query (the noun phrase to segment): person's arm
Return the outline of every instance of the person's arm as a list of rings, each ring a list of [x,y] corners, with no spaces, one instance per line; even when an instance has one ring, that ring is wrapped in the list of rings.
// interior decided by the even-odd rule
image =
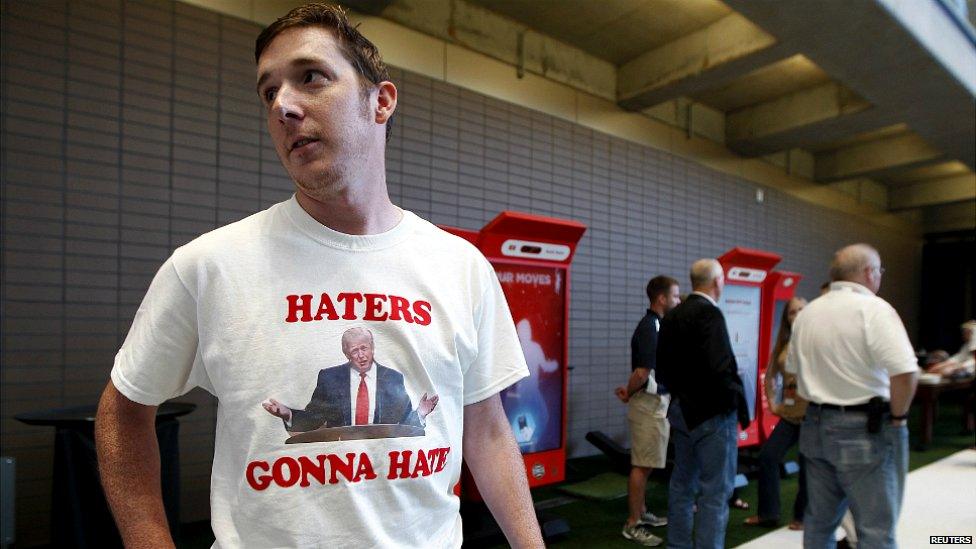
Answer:
[[[636,368],[632,373],[628,379],[627,385],[619,387],[615,390],[615,394],[622,402],[627,403],[632,396],[638,392],[644,389],[646,383],[650,383],[650,373],[648,369],[644,368]]]
[[[882,300],[864,319],[864,327],[867,345],[871,360],[878,364],[888,372],[890,383],[890,413],[897,416],[907,415],[915,392],[919,370],[915,353],[903,324],[896,310]],[[892,422],[896,424],[904,424],[904,420]]]
[[[479,491],[512,548],[525,548],[544,547],[543,541],[530,494],[523,460],[504,412],[499,396],[496,394],[484,400],[464,407],[463,458],[477,485]]]
[[[636,368],[632,373],[628,381],[627,388],[627,395],[629,399],[631,397],[636,393],[644,389],[645,383],[648,383],[650,372],[647,368]]]
[[[776,400],[775,380],[777,376],[781,375],[782,371],[781,363],[777,359],[777,357],[772,357],[765,371],[763,379],[763,386],[770,411],[775,415],[779,415],[780,404]]]
[[[160,548],[175,547],[168,525],[162,498],[160,472],[160,457],[155,428],[156,407],[136,403],[121,394],[110,380],[102,395],[96,416],[95,434],[98,463],[102,486],[126,548]]]
[[[916,389],[918,375],[917,371],[901,374],[890,377],[890,410],[893,416],[901,416],[907,414]],[[899,425],[906,420],[900,420]]]

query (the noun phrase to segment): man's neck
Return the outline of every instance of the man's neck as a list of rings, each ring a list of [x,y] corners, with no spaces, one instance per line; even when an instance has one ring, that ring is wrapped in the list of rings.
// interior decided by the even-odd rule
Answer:
[[[313,198],[299,189],[296,193],[296,198],[300,206],[314,219],[326,227],[339,232],[352,235],[366,235],[383,233],[395,227],[403,216],[402,211],[390,201],[384,181],[375,189],[355,189],[355,187],[347,187],[335,195],[327,197]]]
[[[871,288],[868,281],[861,279],[863,280],[838,280],[833,282],[838,282],[848,284],[855,284],[859,286],[864,290],[872,294],[877,294]]]
[[[651,305],[648,309],[652,311],[659,317],[663,317],[665,314],[665,307],[662,305]]]
[[[710,298],[714,302],[718,302],[718,297],[714,287],[709,288],[697,288],[693,289],[693,293],[701,294]]]

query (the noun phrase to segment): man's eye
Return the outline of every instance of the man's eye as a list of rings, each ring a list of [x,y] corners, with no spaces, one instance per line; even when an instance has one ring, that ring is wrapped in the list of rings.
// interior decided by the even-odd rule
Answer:
[[[263,96],[265,101],[269,103],[273,101],[276,95],[277,90],[274,88],[269,88],[263,92]]]
[[[324,74],[320,71],[310,70],[305,73],[304,83],[311,83],[320,79],[325,78]]]

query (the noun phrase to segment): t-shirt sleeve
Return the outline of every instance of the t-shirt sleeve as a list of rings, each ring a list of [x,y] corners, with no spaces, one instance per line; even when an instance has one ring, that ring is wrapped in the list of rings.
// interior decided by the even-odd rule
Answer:
[[[866,335],[869,350],[874,361],[888,373],[889,377],[911,372],[918,370],[917,359],[905,329],[895,309],[885,302],[875,310],[872,315],[867,316]]]
[[[463,374],[463,404],[467,405],[479,402],[499,392],[519,380],[529,375],[523,352],[506,299],[493,269],[485,261],[487,283],[480,299],[475,308],[475,323],[477,327],[477,354]]]
[[[199,383],[198,377],[204,374],[197,354],[198,336],[195,300],[181,280],[171,257],[157,272],[136,314],[126,339],[116,356],[111,375],[112,382],[121,393],[132,401],[146,405],[156,405],[187,392]]]
[[[653,320],[646,322],[641,322],[635,330],[632,340],[632,368],[643,368],[654,371],[656,367],[657,331],[654,327]]]

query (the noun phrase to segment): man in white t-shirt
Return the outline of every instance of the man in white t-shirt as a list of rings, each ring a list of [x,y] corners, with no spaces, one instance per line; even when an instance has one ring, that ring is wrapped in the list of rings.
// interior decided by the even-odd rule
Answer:
[[[256,41],[257,83],[275,150],[296,186],[295,197],[235,223],[213,231],[176,250],[157,272],[118,355],[99,406],[96,435],[102,484],[127,547],[173,547],[160,495],[159,456],[153,427],[157,405],[199,386],[218,398],[215,451],[211,481],[211,521],[216,547],[460,547],[461,527],[454,487],[460,476],[462,456],[509,542],[516,547],[542,547],[521,457],[497,394],[528,373],[508,307],[492,267],[474,247],[391,203],[385,179],[385,142],[398,97],[376,48],[349,24],[339,7],[313,4],[297,8],[265,29]],[[266,408],[268,394],[287,402],[311,401],[323,364],[340,364],[352,360],[395,365],[405,395],[432,395],[413,412],[428,412],[422,436],[285,444],[280,420]],[[353,351],[364,339],[354,330],[344,347],[335,343],[359,325],[382,344]],[[384,397],[375,396],[365,412],[383,416]],[[359,415],[350,401],[349,414]]]
[[[911,343],[895,309],[876,295],[884,272],[878,252],[866,244],[855,244],[837,251],[831,266],[831,290],[801,310],[795,321],[785,370],[798,375],[798,393],[810,403],[800,432],[800,450],[806,460],[808,504],[804,520],[804,547],[833,547],[833,535],[848,505],[854,517],[859,547],[896,547],[895,533],[907,470],[907,414],[916,387],[918,367]]]

